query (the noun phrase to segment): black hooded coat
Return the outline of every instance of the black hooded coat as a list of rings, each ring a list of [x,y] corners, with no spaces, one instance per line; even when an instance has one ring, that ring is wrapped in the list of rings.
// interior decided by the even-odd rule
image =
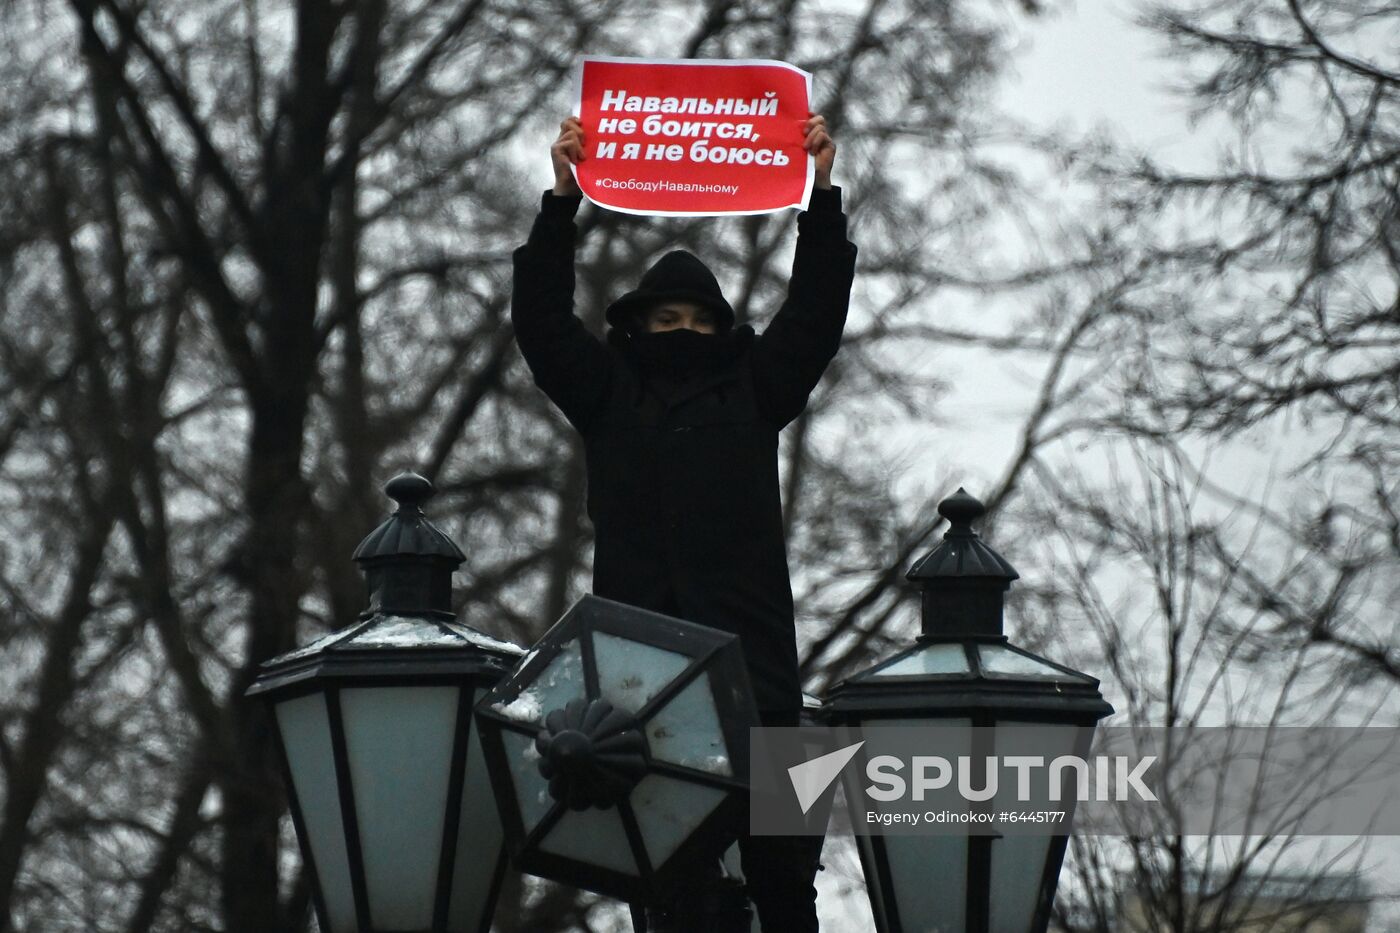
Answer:
[[[546,194],[526,244],[515,251],[512,315],[517,341],[537,384],[580,433],[585,443],[588,485],[587,510],[595,530],[594,592],[598,595],[735,633],[741,638],[759,710],[792,712],[801,706],[791,589],[782,524],[778,461],[778,432],[799,414],[839,345],[847,311],[857,248],[847,240],[839,189],[816,190],[798,221],[799,234],[787,297],[761,336],[747,326],[703,341],[707,364],[688,378],[660,371],[636,340],[615,329],[606,342],[598,340],[573,313],[575,224],[580,198]]]

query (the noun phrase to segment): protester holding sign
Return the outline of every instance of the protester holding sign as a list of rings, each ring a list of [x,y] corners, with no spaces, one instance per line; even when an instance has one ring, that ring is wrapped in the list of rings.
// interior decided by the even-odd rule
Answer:
[[[806,212],[799,214],[796,250],[787,297],[761,336],[747,325],[735,327],[735,315],[710,268],[687,251],[670,252],[643,274],[637,287],[607,307],[607,341],[597,340],[573,312],[575,223],[582,196],[573,173],[589,155],[589,132],[575,116],[565,121],[551,151],[556,185],[546,194],[526,244],[515,252],[512,318],[519,345],[538,385],[584,438],[590,516],[595,529],[594,592],[599,595],[739,634],[764,725],[796,725],[801,704],[791,589],[785,551],[778,473],[778,432],[799,414],[841,342],[857,250],[847,239],[839,189],[830,183],[836,149],[822,116],[792,122],[788,131],[811,158],[814,186]],[[816,931],[814,882],[820,839],[744,836],[740,842],[745,877],[765,931]]]

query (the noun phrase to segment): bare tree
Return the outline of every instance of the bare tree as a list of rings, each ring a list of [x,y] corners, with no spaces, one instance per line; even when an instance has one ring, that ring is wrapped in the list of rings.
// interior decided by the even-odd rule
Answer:
[[[1218,469],[1206,478],[1223,498],[1260,517],[1277,537],[1304,548],[1316,573],[1290,581],[1276,561],[1238,573],[1234,585],[1274,618],[1276,634],[1295,647],[1313,646],[1343,659],[1348,675],[1400,675],[1392,613],[1400,555],[1400,451],[1396,401],[1400,393],[1400,74],[1391,41],[1400,15],[1392,5],[1361,0],[1338,3],[1275,1],[1150,6],[1142,21],[1161,35],[1181,67],[1182,89],[1200,117],[1225,121],[1232,146],[1216,171],[1182,172],[1146,156],[1132,162],[1107,159],[1098,180],[1113,185],[1115,200],[1151,214],[1154,229],[1124,253],[1152,269],[1150,286],[1135,293],[1145,313],[1118,371],[1124,429],[1143,436],[1199,439],[1212,445],[1289,438],[1274,448],[1281,480],[1273,502],[1231,483]],[[1220,561],[1237,561],[1221,544]]]
[[[925,322],[944,256],[975,233],[1009,184],[982,149],[996,129],[983,106],[1006,48],[1003,32],[968,2],[874,1],[837,11],[797,2],[674,4],[422,0],[416,3],[228,0],[209,3],[25,0],[0,9],[0,462],[6,544],[0,557],[6,656],[0,736],[0,926],[14,930],[300,931],[310,924],[308,883],[295,864],[265,720],[241,696],[261,661],[357,613],[364,590],[347,556],[382,511],[376,485],[404,465],[424,470],[442,490],[435,514],[468,551],[456,599],[464,619],[498,634],[529,642],[586,587],[589,546],[580,453],[517,359],[507,321],[508,255],[530,222],[548,129],[567,108],[565,79],[580,51],[786,58],[818,73],[818,99],[844,146],[840,168],[863,257],[862,286],[845,351],[784,446],[786,500],[813,682],[883,637],[901,597],[896,570],[934,527],[929,512],[895,501],[896,475],[877,448],[836,447],[828,435],[847,426],[926,417],[939,388],[913,362],[948,336]],[[743,319],[761,322],[782,293],[792,240],[789,216],[706,222],[634,220],[591,210],[583,214],[579,305],[592,319],[658,251],[685,244],[714,259]],[[501,923],[532,931],[600,923],[611,906],[562,888],[513,884]],[[1042,434],[1033,425],[1001,488],[1013,490]],[[906,176],[897,167],[914,159],[931,170]]]
[[[1237,590],[1241,565],[1220,562],[1216,543],[1236,532],[1237,516],[1217,513],[1202,488],[1199,472],[1168,447],[1140,442],[1099,481],[1041,473],[1047,491],[1033,517],[1048,578],[1022,605],[1022,612],[1062,656],[1088,656],[1118,710],[1110,724],[1153,743],[1161,802],[1136,812],[1121,834],[1075,836],[1056,911],[1059,928],[1078,933],[1106,933],[1111,930],[1203,933],[1224,929],[1301,929],[1352,906],[1366,914],[1364,875],[1369,849],[1364,838],[1308,839],[1307,814],[1346,788],[1353,778],[1333,755],[1313,754],[1302,766],[1290,756],[1282,728],[1366,723],[1386,702],[1371,691],[1337,688],[1327,658],[1266,645],[1273,616]],[[1231,799],[1203,826],[1202,799],[1185,788],[1202,786],[1202,772]],[[1234,739],[1200,730],[1223,726],[1254,727],[1279,738],[1261,750],[1242,732]],[[1247,562],[1252,548],[1273,548],[1267,538],[1247,535],[1241,556]]]

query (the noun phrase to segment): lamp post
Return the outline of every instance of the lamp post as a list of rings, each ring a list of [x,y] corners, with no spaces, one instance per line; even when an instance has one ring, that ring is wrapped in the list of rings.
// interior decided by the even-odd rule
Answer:
[[[979,760],[1014,740],[1022,753],[1028,736],[1046,761],[1061,755],[1086,755],[1096,722],[1113,711],[1098,691],[1098,680],[1011,645],[1003,631],[1003,595],[1019,574],[971,528],[986,508],[961,489],[938,506],[950,526],[942,543],[914,565],[907,576],[922,589],[922,633],[913,646],[835,685],[827,694],[824,715],[832,723],[862,726],[938,726],[950,746],[939,753]],[[969,834],[965,835],[862,835],[857,838],[874,917],[882,933],[1045,933],[1068,835]]]
[[[718,860],[739,829],[749,784],[748,729],[758,722],[738,639],[733,635],[590,595],[580,600],[550,629],[515,671],[477,706],[477,721],[513,862],[524,871],[635,903],[653,903],[685,887]],[[741,892],[738,907],[714,907],[725,919],[707,921],[707,932],[748,928]]]
[[[502,832],[471,713],[473,705],[516,661],[524,651],[457,622],[450,608],[451,573],[465,559],[456,545],[424,517],[421,505],[435,493],[429,480],[411,473],[397,476],[384,487],[399,509],[364,540],[353,554],[367,578],[370,604],[357,623],[266,663],[248,693],[268,704],[282,754],[295,829],[313,886],[316,911],[322,933],[486,933],[505,866]]]

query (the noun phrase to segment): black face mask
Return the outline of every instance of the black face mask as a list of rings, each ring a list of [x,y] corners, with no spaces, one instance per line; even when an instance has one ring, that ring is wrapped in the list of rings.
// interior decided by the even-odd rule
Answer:
[[[732,342],[728,334],[707,334],[685,328],[651,333],[635,333],[631,335],[631,342],[644,368],[650,375],[683,379],[722,368],[732,358]]]

